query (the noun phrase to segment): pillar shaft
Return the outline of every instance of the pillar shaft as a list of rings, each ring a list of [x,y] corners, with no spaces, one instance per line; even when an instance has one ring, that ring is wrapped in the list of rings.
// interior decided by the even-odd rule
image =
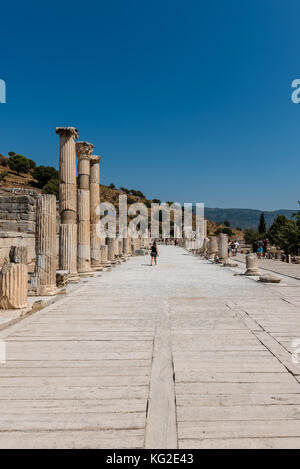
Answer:
[[[26,307],[28,303],[28,273],[27,266],[23,264],[17,264],[9,263],[4,265],[1,271],[0,278],[0,309],[17,309]]]
[[[114,238],[109,237],[107,239],[106,237],[107,248],[108,246],[108,251],[107,258],[108,256],[108,261],[113,261],[115,260],[116,250],[116,239]]]
[[[56,197],[53,195],[46,194],[38,197],[37,201],[36,222],[36,258],[35,275],[37,279],[37,294],[42,295],[51,295],[55,294],[57,290],[56,287]]]
[[[91,160],[90,173],[90,235],[91,257],[91,263],[92,267],[101,265],[101,250],[100,229],[100,190],[99,183],[100,185],[99,165],[101,157],[93,155]]]
[[[91,156],[94,146],[87,142],[76,142],[76,149],[78,161],[78,233],[77,260],[78,274],[85,274],[92,273],[91,266],[90,234],[90,166]]]
[[[223,233],[221,233],[219,234],[218,245],[218,253],[219,261],[222,262],[226,262],[226,261],[228,258],[228,235]]]
[[[60,137],[59,168],[59,173],[61,181],[59,189],[59,209],[61,220],[59,242],[59,269],[68,271],[71,280],[78,278],[77,271],[77,203],[76,180],[76,163],[75,138],[78,138],[78,131],[73,127],[57,127],[56,132]]]

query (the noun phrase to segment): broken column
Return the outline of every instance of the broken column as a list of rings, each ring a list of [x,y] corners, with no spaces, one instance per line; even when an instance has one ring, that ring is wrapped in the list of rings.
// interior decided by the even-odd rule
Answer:
[[[0,309],[17,309],[26,307],[28,303],[28,271],[26,265],[22,264],[7,263],[3,267],[0,274]]]
[[[91,156],[94,146],[87,142],[76,142],[76,149],[78,161],[78,223],[77,246],[77,263],[78,273],[82,276],[92,276],[93,272],[91,268],[90,232],[90,166]]]
[[[36,258],[35,273],[37,290],[37,294],[43,296],[53,295],[57,293],[56,282],[56,199],[55,195],[45,194],[40,196],[37,198],[36,219]]]
[[[101,157],[100,156],[92,155],[90,162],[90,239],[91,261],[91,265],[92,269],[97,269],[101,264],[101,251],[100,228],[100,195],[99,186],[100,182],[99,173],[99,165]]]
[[[224,263],[227,261],[228,257],[228,235],[223,233],[220,233],[218,239],[218,254],[219,262]]]
[[[251,276],[257,276],[261,275],[258,268],[258,259],[256,254],[255,253],[251,253],[246,256],[246,270],[244,274],[244,275]]]
[[[108,252],[107,256],[108,260],[111,264],[116,264],[115,258],[116,254],[116,239],[112,237],[107,237],[106,239],[107,249],[108,247]]]
[[[218,251],[218,249],[217,240],[215,236],[210,236],[207,248],[207,255],[209,259],[214,259]]]
[[[59,174],[61,181],[59,188],[59,208],[61,220],[59,239],[59,269],[69,271],[69,281],[75,281],[79,279],[77,271],[77,195],[76,172],[76,163],[75,138],[78,138],[78,132],[76,128],[72,127],[57,127],[56,132],[60,137],[59,170]]]

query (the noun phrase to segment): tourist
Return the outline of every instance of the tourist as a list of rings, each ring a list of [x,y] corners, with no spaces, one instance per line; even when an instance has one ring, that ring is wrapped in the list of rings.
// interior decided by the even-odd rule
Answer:
[[[258,257],[261,258],[263,254],[263,242],[264,241],[260,240],[258,242],[258,250],[257,248]]]
[[[264,238],[263,243],[263,257],[265,257],[267,252],[268,246],[268,239],[266,238]]]
[[[256,240],[254,241],[253,241],[252,245],[252,249],[253,253],[257,253],[258,247],[258,241]]]
[[[239,247],[239,243],[236,239],[235,241],[235,255],[236,257]]]
[[[155,241],[154,241],[151,247],[151,253],[150,251],[151,259],[151,267],[153,263],[153,258],[155,262],[155,265],[157,265],[157,257],[159,256],[158,251],[157,245]]]

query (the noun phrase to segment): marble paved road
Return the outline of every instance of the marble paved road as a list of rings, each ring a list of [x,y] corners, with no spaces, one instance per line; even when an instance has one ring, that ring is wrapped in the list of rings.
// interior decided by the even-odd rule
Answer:
[[[6,342],[7,362],[0,365],[0,448],[145,448],[300,448],[300,368],[297,350],[300,345],[300,306],[298,301],[300,282],[287,277],[278,285],[259,284],[254,280],[234,274],[235,270],[214,265],[191,255],[180,248],[165,246],[160,248],[159,266],[149,267],[149,256],[133,258],[100,276],[82,282],[78,289],[60,301],[1,332],[0,339]],[[299,338],[299,346],[293,348],[293,341]]]

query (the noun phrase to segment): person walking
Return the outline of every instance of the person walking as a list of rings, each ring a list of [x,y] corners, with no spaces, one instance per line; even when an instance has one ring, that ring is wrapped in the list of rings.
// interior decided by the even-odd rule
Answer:
[[[159,256],[158,251],[157,245],[155,241],[154,241],[151,247],[151,253],[150,251],[151,259],[151,267],[153,264],[153,258],[155,262],[155,265],[157,265],[157,257]]]

